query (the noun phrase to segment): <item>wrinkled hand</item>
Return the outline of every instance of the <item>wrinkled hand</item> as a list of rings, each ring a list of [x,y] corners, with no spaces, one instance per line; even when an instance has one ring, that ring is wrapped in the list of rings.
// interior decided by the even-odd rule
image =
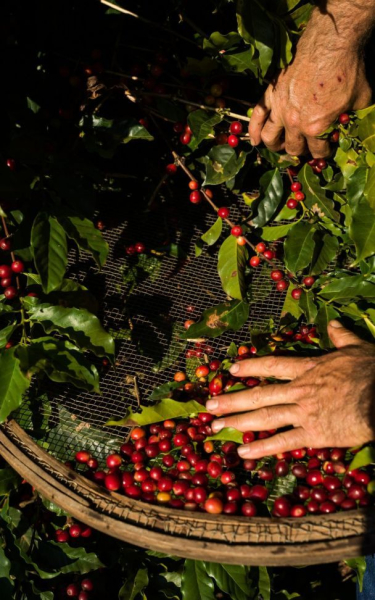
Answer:
[[[233,427],[243,432],[268,430],[290,426],[294,428],[240,447],[238,452],[242,458],[259,458],[304,447],[350,447],[363,444],[375,439],[375,345],[365,342],[346,329],[337,321],[331,321],[328,328],[329,335],[338,351],[316,358],[264,357],[245,360],[232,366],[231,373],[239,377],[254,376],[273,377],[291,382],[270,385],[215,397],[207,402],[207,409],[216,415],[230,415],[213,421],[212,428],[215,434],[224,427]]]
[[[271,151],[285,150],[289,155],[303,155],[308,148],[314,158],[323,158],[330,154],[329,141],[315,138],[328,128],[342,112],[367,107],[371,102],[371,91],[366,79],[362,48],[354,42],[349,32],[341,31],[330,15],[320,13],[317,8],[298,44],[296,54],[292,64],[280,72],[275,81],[270,84],[265,94],[254,110],[249,127],[250,142],[258,146],[262,140]],[[355,25],[350,28],[355,32]]]

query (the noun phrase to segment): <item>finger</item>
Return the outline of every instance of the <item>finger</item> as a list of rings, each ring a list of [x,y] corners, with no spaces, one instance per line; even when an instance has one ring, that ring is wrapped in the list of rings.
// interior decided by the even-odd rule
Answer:
[[[238,377],[254,376],[263,377],[272,377],[283,380],[293,380],[312,368],[316,366],[316,359],[306,358],[282,357],[269,356],[267,357],[253,358],[235,363],[230,367],[230,373]]]
[[[207,401],[206,406],[208,411],[216,415],[221,415],[254,410],[266,406],[271,406],[277,404],[291,404],[296,401],[299,392],[299,388],[294,389],[287,385],[278,384],[255,388],[251,390],[247,389],[239,392],[225,394],[221,396],[217,396]]]
[[[286,128],[285,137],[285,149],[288,154],[294,156],[299,156],[305,153],[307,149],[306,141],[303,135],[295,128]]]
[[[298,427],[288,431],[279,433],[272,437],[256,441],[249,444],[243,445],[238,448],[238,452],[241,457],[245,459],[259,459],[264,457],[294,450],[302,448],[306,445],[305,440],[305,433],[303,427]]]
[[[319,139],[315,137],[310,136],[306,138],[308,147],[311,154],[314,158],[324,158],[330,156],[332,152],[332,150],[328,140],[323,139]]]
[[[337,349],[345,347],[356,345],[356,346],[363,345],[365,342],[360,338],[349,330],[344,327],[339,321],[335,320],[329,322],[328,329],[328,333],[331,340]]]
[[[261,132],[261,139],[268,148],[272,151],[277,151],[281,150],[283,146],[283,142],[281,138],[282,134],[284,130],[284,126],[280,123],[276,123],[272,118],[272,112],[266,122]]]
[[[243,432],[250,431],[261,431],[275,429],[288,426],[295,426],[299,425],[299,419],[298,406],[289,404],[291,405],[282,405],[263,408],[240,415],[235,415],[212,421],[211,425],[213,432],[217,433],[226,426]]]
[[[260,101],[255,107],[251,117],[249,125],[249,129],[250,143],[253,145],[259,145],[261,142],[261,132],[270,112],[270,108],[266,102],[267,95],[265,93]]]

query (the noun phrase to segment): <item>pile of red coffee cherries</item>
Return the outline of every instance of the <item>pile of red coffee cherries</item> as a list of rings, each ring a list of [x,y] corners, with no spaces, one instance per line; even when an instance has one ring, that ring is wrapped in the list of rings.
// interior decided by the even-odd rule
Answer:
[[[60,529],[56,530],[55,535],[55,541],[59,543],[66,543],[72,540],[75,540],[79,538],[83,538],[86,539],[91,537],[93,532],[91,528],[85,525],[77,523],[73,523],[67,529]]]
[[[65,591],[68,597],[78,598],[78,600],[90,600],[91,594],[90,594],[94,589],[94,584],[91,579],[85,578],[79,583],[72,583],[67,586]]]
[[[301,517],[309,514],[322,514],[362,507],[373,504],[371,475],[364,469],[349,471],[349,465],[355,452],[340,448],[304,448],[275,455],[261,461],[241,459],[237,453],[238,443],[212,439],[211,423],[214,417],[210,413],[202,412],[187,419],[170,419],[145,427],[135,427],[118,452],[107,456],[105,469],[99,469],[97,460],[86,451],[78,451],[75,457],[76,462],[86,467],[85,474],[109,490],[123,493],[130,498],[178,509],[218,514],[222,513],[252,517],[271,513],[275,517]],[[195,371],[196,381],[188,381],[185,372],[176,372],[174,380],[182,383],[174,397],[182,401],[194,398],[203,405],[209,397],[230,391],[235,384],[250,388],[270,383],[253,377],[235,378],[225,371],[220,361],[214,359],[208,364],[200,365]],[[291,474],[295,477],[295,486],[289,493],[278,498],[274,491],[277,480]],[[243,434],[243,443],[248,444],[274,435],[276,430],[255,432],[249,431]],[[311,327],[294,334],[305,341],[315,335]],[[249,347],[243,346],[236,360],[252,357],[253,353]]]

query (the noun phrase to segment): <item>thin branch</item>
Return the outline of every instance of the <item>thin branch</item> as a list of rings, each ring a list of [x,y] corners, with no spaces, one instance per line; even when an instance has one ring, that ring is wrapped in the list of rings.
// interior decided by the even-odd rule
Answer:
[[[142,95],[156,96],[160,98],[166,98],[187,105],[194,106],[201,109],[211,111],[238,119],[243,121],[250,122],[250,118],[246,116],[235,113],[224,108],[223,109],[210,106],[186,100],[173,95],[167,94],[145,93],[142,92]]]

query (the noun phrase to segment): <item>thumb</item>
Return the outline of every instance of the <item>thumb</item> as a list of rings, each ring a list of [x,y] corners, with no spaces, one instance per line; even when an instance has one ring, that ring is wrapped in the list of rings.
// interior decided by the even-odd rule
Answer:
[[[348,346],[356,345],[360,345],[364,342],[360,338],[349,330],[344,327],[340,322],[336,320],[331,320],[328,325],[328,332],[329,336],[335,347],[339,349]]]

